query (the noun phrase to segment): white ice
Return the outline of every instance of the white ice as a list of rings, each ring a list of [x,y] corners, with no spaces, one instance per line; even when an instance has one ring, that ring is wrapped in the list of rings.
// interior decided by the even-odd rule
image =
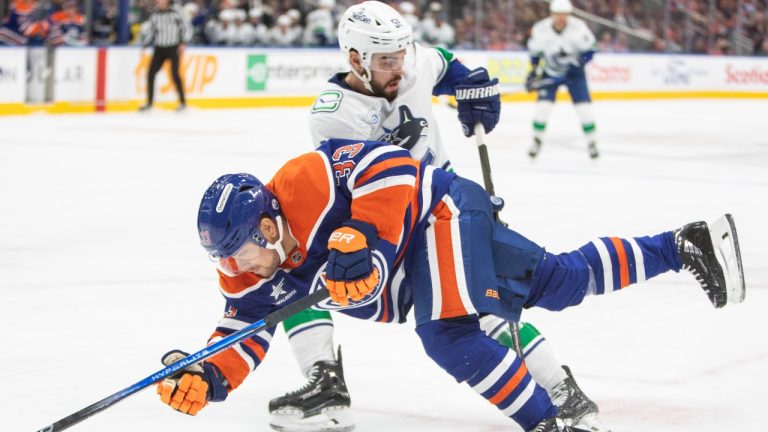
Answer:
[[[197,206],[203,191],[220,173],[249,171],[266,180],[288,159],[310,149],[305,109],[206,111],[193,109],[181,114],[171,113],[0,117],[0,327],[6,332],[0,350],[0,431],[34,431],[134,383],[160,369],[159,357],[170,348],[201,349],[223,310],[214,272],[198,242],[195,226]],[[527,160],[532,104],[507,104],[498,128],[487,137],[497,192],[507,199],[502,217],[514,228],[555,252],[573,249],[600,235],[651,235],[696,220],[712,220],[724,212],[732,212],[738,224],[748,289],[745,303],[715,311],[690,274],[668,274],[613,295],[590,299],[562,314],[530,309],[523,317],[537,326],[553,345],[559,361],[572,367],[582,388],[600,405],[604,422],[618,432],[763,430],[768,386],[768,234],[765,229],[768,188],[768,130],[765,101],[688,101],[596,102],[601,158],[590,161],[571,104],[558,103],[551,119],[548,137],[537,161]],[[336,315],[336,341],[341,344],[359,432],[518,431],[511,421],[466,386],[457,384],[426,357],[410,322],[403,325],[373,324]],[[268,431],[267,400],[303,384],[281,329],[264,363],[226,402],[209,406],[195,418],[179,414],[161,404],[151,387],[71,428],[77,431]],[[440,130],[459,174],[481,181],[475,140],[463,138],[453,110],[436,106]]]

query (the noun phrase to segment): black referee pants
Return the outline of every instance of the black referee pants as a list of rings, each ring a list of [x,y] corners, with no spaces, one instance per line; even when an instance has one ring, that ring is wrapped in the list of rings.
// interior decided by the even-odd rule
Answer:
[[[172,78],[178,94],[180,103],[185,105],[185,98],[183,86],[179,72],[180,62],[178,45],[167,47],[155,47],[148,72],[147,81],[148,105],[152,105],[154,98],[154,87],[155,77],[157,73],[162,67],[166,60],[170,59],[171,63],[171,68]]]

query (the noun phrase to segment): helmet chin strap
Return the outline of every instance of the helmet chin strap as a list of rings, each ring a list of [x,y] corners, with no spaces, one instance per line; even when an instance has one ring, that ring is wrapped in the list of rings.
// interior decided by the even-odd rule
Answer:
[[[274,250],[278,253],[281,265],[286,259],[287,255],[282,245],[282,241],[284,236],[284,232],[282,219],[280,215],[275,217],[277,224],[279,236],[275,244],[269,242],[265,248]]]
[[[361,74],[356,71],[354,67],[351,67],[351,71],[353,75],[359,79],[363,84],[366,89],[372,94],[375,94],[370,83],[371,72],[368,66],[363,65],[364,70],[364,74]]]

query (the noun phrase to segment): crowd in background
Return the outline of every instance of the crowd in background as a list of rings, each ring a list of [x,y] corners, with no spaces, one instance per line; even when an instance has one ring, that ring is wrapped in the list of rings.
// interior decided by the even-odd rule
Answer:
[[[599,52],[649,51],[654,52],[685,52],[703,54],[768,54],[768,0],[573,0],[578,15],[586,20],[597,37]],[[188,18],[193,31],[192,45],[259,46],[336,46],[335,29],[340,14],[355,0],[182,0],[176,3]],[[517,50],[524,49],[532,24],[548,15],[548,2],[541,0],[415,0],[386,2],[399,10],[415,29],[415,38],[425,44],[464,49]],[[116,39],[118,0],[92,0],[92,23],[86,23],[85,0],[7,0],[0,36],[0,45],[73,45],[114,43]],[[140,40],[141,26],[153,9],[155,0],[131,0],[128,21],[131,31],[131,44]]]

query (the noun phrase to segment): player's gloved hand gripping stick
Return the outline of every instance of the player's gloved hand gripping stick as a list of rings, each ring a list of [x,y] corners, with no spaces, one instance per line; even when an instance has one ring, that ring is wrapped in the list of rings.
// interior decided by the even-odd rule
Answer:
[[[264,319],[257,321],[230,335],[186,357],[176,356],[179,360],[135,383],[74,413],[38,430],[37,432],[57,432],[67,429],[93,415],[102,411],[157,382],[170,378],[168,385],[171,391],[163,389],[163,384],[160,385],[161,398],[167,397],[161,392],[166,391],[169,405],[173,407],[178,402],[178,408],[188,403],[188,412],[194,409],[198,410],[204,406],[199,392],[203,392],[203,386],[201,382],[194,383],[195,369],[199,371],[200,368],[189,368],[219,353],[237,343],[241,342],[266,328],[272,327],[299,312],[304,310],[329,297],[329,292],[324,289],[320,289],[268,315]],[[182,352],[174,351],[164,356],[164,362],[170,359],[169,355]],[[189,389],[193,388],[193,383],[195,394],[190,394]],[[189,376],[186,382],[183,376]],[[203,374],[207,373],[203,367]],[[175,395],[177,400],[172,400]]]
[[[489,132],[495,127],[499,120],[500,112],[500,92],[497,78],[490,79],[487,70],[481,67],[470,72],[455,88],[455,96],[457,103],[458,116],[464,134],[467,138],[473,135],[476,124],[482,124],[484,131]]]

